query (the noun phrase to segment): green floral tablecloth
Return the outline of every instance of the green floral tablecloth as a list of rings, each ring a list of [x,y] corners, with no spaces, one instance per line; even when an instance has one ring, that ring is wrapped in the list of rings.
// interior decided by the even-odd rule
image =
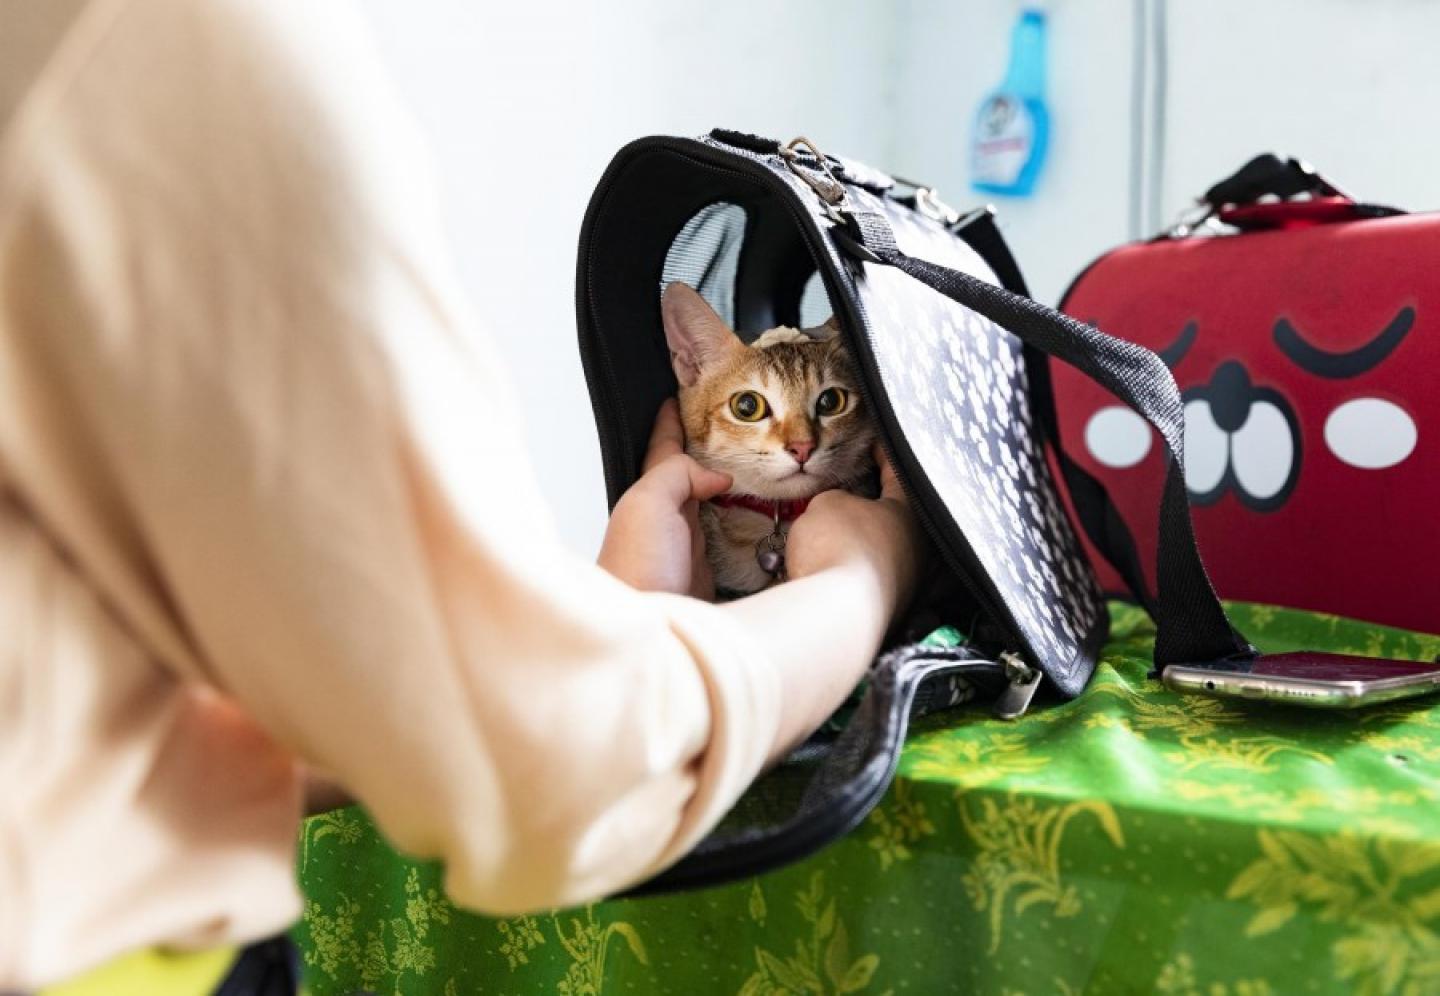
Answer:
[[[1440,700],[1417,700],[1344,716],[1177,696],[1145,678],[1154,629],[1138,611],[1116,604],[1112,639],[1091,687],[1074,703],[1041,705],[1018,723],[993,720],[981,707],[927,718],[912,734],[888,800],[852,835],[802,864],[721,889],[497,920],[460,913],[440,893],[438,869],[396,856],[358,810],[341,810],[308,822],[299,856],[306,910],[297,930],[312,992],[581,994],[997,994],[1158,993],[1236,996],[1301,993],[1440,994]],[[1414,659],[1435,657],[1440,640],[1325,616],[1250,605],[1233,605],[1235,623],[1267,652],[1308,647]]]

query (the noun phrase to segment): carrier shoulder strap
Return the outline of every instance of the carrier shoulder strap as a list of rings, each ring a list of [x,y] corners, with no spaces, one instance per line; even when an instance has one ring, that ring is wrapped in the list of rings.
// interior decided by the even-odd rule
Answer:
[[[1136,600],[1154,617],[1156,609],[1132,533],[1102,482],[1074,460],[1061,444],[1048,355],[1028,344],[1024,348],[1025,365],[1030,381],[1030,395],[1037,420],[1055,455],[1078,521],[1094,546],[1117,571]],[[994,210],[988,205],[959,219],[950,230],[968,244],[988,265],[1006,290],[1030,298],[1025,279],[997,224]]]
[[[1151,350],[1116,338],[1027,298],[971,275],[910,256],[899,249],[887,218],[875,212],[851,209],[848,224],[831,230],[837,244],[862,260],[892,266],[1014,334],[1026,346],[1070,364],[1122,400],[1155,427],[1167,450],[1168,461],[1161,503],[1156,572],[1158,590],[1152,609],[1157,626],[1156,665],[1205,662],[1256,655],[1255,649],[1231,626],[1205,571],[1194,536],[1184,478],[1184,414],[1178,388],[1166,364]]]

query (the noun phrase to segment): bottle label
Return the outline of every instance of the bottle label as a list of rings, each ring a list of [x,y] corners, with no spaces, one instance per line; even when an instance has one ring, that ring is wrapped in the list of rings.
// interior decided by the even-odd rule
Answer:
[[[1014,186],[1030,157],[1034,142],[1034,128],[1032,116],[1022,102],[1007,94],[996,94],[983,103],[979,112],[972,161],[972,182],[1001,186]]]

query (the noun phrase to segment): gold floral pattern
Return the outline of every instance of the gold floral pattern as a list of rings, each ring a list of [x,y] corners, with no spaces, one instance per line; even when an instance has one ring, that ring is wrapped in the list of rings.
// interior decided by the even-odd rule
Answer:
[[[321,814],[307,821],[302,832],[302,855],[301,864],[302,872],[308,863],[311,844],[328,836],[334,836],[339,843],[346,845],[353,845],[361,839],[365,827],[353,810],[345,808]]]
[[[1428,786],[1412,790],[1383,790],[1368,786],[1344,785],[1323,789],[1308,787],[1290,790],[1283,787],[1265,788],[1242,782],[1206,782],[1177,778],[1167,786],[1177,798],[1188,801],[1224,801],[1233,811],[1249,813],[1275,823],[1300,824],[1320,813],[1344,813],[1358,828],[1379,830],[1401,824],[1375,814],[1388,809],[1414,807],[1434,800],[1438,790]]]
[[[521,915],[516,917],[496,921],[496,928],[502,939],[499,951],[512,971],[522,965],[529,963],[529,952],[546,942],[536,918],[528,915]]]
[[[764,925],[768,911],[766,902],[758,878],[752,882],[747,906],[748,912],[752,920],[760,926]]]
[[[353,957],[356,920],[362,911],[359,904],[342,894],[333,911],[327,912],[315,900],[307,900],[304,907],[304,919],[309,929],[310,945],[302,952],[305,965],[313,966],[333,977],[345,962]]]
[[[1349,928],[1333,947],[1336,974],[1362,994],[1400,993],[1411,996],[1437,992],[1440,983],[1440,848],[1440,841],[1370,840],[1348,831],[1318,838],[1302,832],[1260,830],[1257,837],[1262,856],[1244,869],[1229,887],[1226,898],[1251,900],[1260,909],[1245,926],[1245,935],[1255,938],[1281,929],[1306,908],[1322,923],[1337,923]]]
[[[1418,759],[1429,762],[1440,762],[1440,742],[1433,742],[1417,734],[1397,735],[1381,732],[1362,737],[1362,743],[1371,749],[1385,753],[1402,762]]]
[[[1165,996],[1275,996],[1275,992],[1266,980],[1257,978],[1243,979],[1232,982],[1213,981],[1203,984],[1199,982],[1195,960],[1188,952],[1181,952],[1163,966],[1155,982],[1154,991]]]
[[[422,887],[417,869],[411,867],[405,882],[405,915],[380,922],[367,934],[360,973],[367,988],[378,991],[383,981],[391,981],[397,995],[401,990],[401,980],[408,972],[422,977],[437,964],[433,947],[425,942],[432,925],[448,925],[453,907],[436,889]]]
[[[1181,774],[1199,769],[1230,769],[1258,774],[1270,770],[1276,757],[1283,753],[1304,757],[1326,765],[1334,763],[1328,755],[1300,746],[1293,738],[1264,734],[1239,734],[1228,730],[1246,722],[1247,715],[1217,698],[1161,692],[1139,692],[1123,682],[1098,684],[1095,693],[1123,696],[1132,714],[1122,720],[1093,724],[1099,726],[1114,726],[1145,733],[1173,733],[1177,749],[1165,752],[1164,756]]]
[[[904,774],[913,779],[942,778],[948,784],[957,784],[965,788],[979,788],[1013,776],[1033,773],[1043,769],[1047,762],[1046,758],[1035,750],[1025,737],[1012,731],[986,732],[976,739],[926,738],[916,743],[907,751],[902,763]]]
[[[307,822],[296,859],[307,891],[300,939],[311,993],[332,996],[368,990],[387,996],[554,993],[566,996],[614,996],[634,992],[788,994],[972,992],[1030,996],[1152,991],[1171,996],[1279,996],[1291,993],[1440,996],[1440,700],[1397,702],[1349,716],[1271,709],[1172,693],[1146,677],[1153,628],[1138,610],[1117,605],[1106,655],[1086,693],[1072,703],[1041,702],[1019,722],[1001,722],[979,704],[916,722],[892,793],[859,830],[797,866],[717,889],[531,916],[489,919],[454,910],[442,899],[439,868],[395,855],[360,810],[342,810]],[[1237,604],[1231,618],[1259,645],[1275,651],[1303,646],[1427,658],[1440,651],[1440,641],[1328,617]]]
[[[1333,765],[1333,759],[1328,755],[1302,747],[1289,738],[1263,735],[1222,738],[1181,736],[1181,750],[1167,752],[1164,756],[1180,774],[1200,769],[1229,769],[1257,774],[1273,770],[1273,762],[1278,755],[1287,754],[1305,758],[1326,765]]]
[[[867,820],[876,830],[868,839],[869,846],[877,853],[882,870],[887,870],[894,862],[908,860],[911,856],[910,846],[935,832],[935,826],[928,816],[924,803],[916,797],[910,783],[903,781],[896,783],[889,805],[877,807]]]
[[[429,930],[432,924],[445,925],[449,923],[453,905],[434,887],[422,887],[417,869],[411,868],[407,876],[405,886],[406,900],[405,913],[409,926],[418,937],[424,937]]]
[[[1062,882],[1061,847],[1065,829],[1072,819],[1086,812],[1094,817],[1115,848],[1124,848],[1124,839],[1117,816],[1109,805],[1098,801],[1073,802],[1067,805],[1045,805],[1032,798],[1012,796],[1003,805],[994,798],[980,798],[977,813],[972,811],[967,796],[960,794],[960,816],[963,827],[978,848],[972,868],[961,879],[976,911],[988,911],[991,937],[989,952],[993,954],[1000,949],[1008,897],[1016,892],[1014,910],[1017,916],[1036,904],[1050,905],[1054,917],[1073,917],[1083,907],[1077,889]]]
[[[433,946],[426,943],[426,937],[433,927],[449,925],[454,907],[436,888],[422,886],[418,869],[410,867],[404,883],[404,915],[379,919],[365,932],[363,942],[357,942],[362,906],[343,893],[333,910],[327,911],[317,902],[308,899],[304,908],[304,921],[309,932],[310,946],[303,951],[304,964],[334,977],[347,968],[357,971],[366,989],[378,992],[388,986],[396,993],[401,992],[402,979],[408,974],[423,976],[437,964]]]
[[[1093,692],[1098,695],[1110,694],[1122,697],[1128,707],[1127,725],[1132,729],[1145,732],[1166,731],[1178,734],[1183,738],[1197,738],[1212,735],[1222,728],[1243,724],[1245,717],[1220,699],[1191,695],[1166,695],[1162,698],[1136,690],[1127,683],[1115,681],[1098,683]]]
[[[565,975],[557,985],[557,992],[562,996],[601,996],[606,980],[606,963],[613,938],[620,937],[633,956],[642,964],[649,964],[646,950],[636,929],[629,922],[617,921],[601,925],[595,915],[595,906],[585,907],[583,920],[573,916],[569,918],[570,931],[567,935],[561,916],[556,915],[551,917],[558,942],[571,959]]]
[[[739,996],[840,996],[866,991],[879,964],[879,955],[868,953],[853,957],[850,935],[833,899],[826,901],[823,873],[817,871],[811,877],[808,885],[797,893],[794,903],[803,920],[810,928],[808,935],[795,939],[795,954],[783,958],[762,947],[755,948],[756,968],[739,990]]]

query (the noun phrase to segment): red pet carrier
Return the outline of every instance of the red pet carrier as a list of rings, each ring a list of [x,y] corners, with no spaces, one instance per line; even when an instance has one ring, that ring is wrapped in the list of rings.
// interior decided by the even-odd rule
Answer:
[[[1263,155],[1206,193],[1193,220],[1150,242],[1124,246],[1098,259],[1075,280],[1060,309],[1109,333],[1155,350],[1171,369],[1182,391],[1185,413],[1185,477],[1195,528],[1210,576],[1222,597],[1294,605],[1417,630],[1440,631],[1440,529],[1433,520],[1440,488],[1440,393],[1434,389],[1440,369],[1440,282],[1440,214],[1411,214],[1354,201],[1299,162]],[[1058,364],[1053,375],[1063,451],[1085,487],[1101,483],[1133,535],[1139,564],[1153,564],[1164,451],[1145,422],[1093,381]],[[1123,588],[1119,574],[1092,555],[1107,590]]]

